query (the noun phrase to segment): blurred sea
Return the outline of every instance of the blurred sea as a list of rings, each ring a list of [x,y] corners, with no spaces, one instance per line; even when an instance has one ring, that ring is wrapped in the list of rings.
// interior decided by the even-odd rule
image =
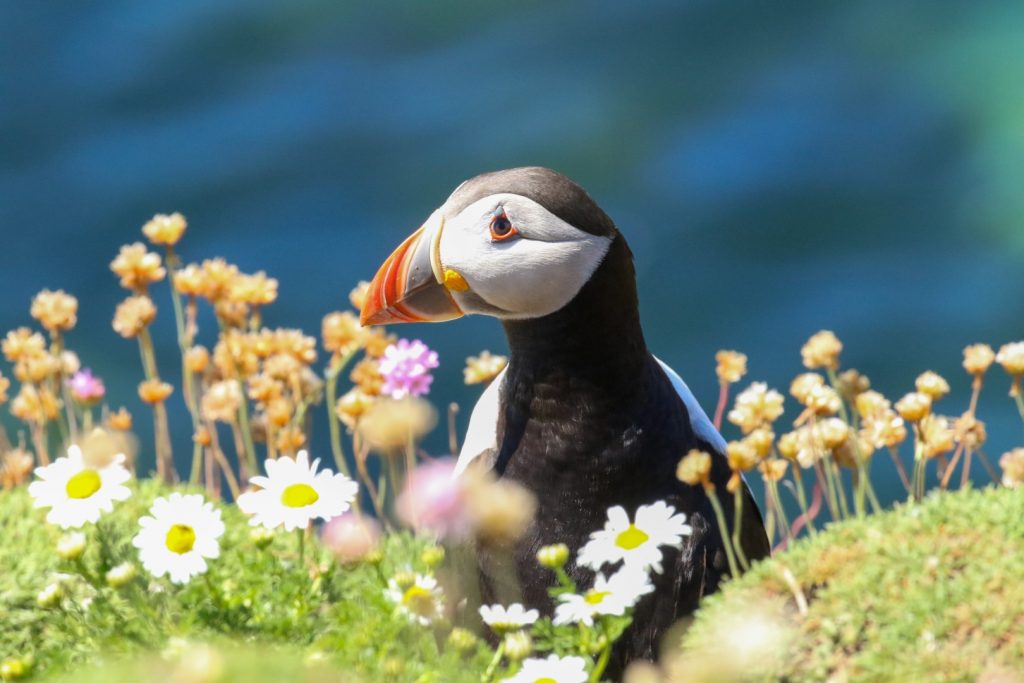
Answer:
[[[858,3],[788,2],[356,2],[206,0],[199,2],[3,3],[0,7],[0,333],[29,322],[28,301],[41,287],[64,288],[81,298],[80,322],[69,342],[133,413],[151,463],[150,420],[134,389],[141,376],[135,346],[114,334],[109,322],[121,292],[107,266],[121,244],[141,239],[140,225],[155,212],[182,211],[191,224],[181,250],[187,261],[222,255],[248,271],[263,269],[281,281],[280,301],[265,314],[266,323],[318,332],[323,313],[347,305],[347,294],[464,179],[483,171],[525,164],[549,165],[581,182],[618,223],[636,254],[644,323],[650,347],[684,376],[710,412],[716,396],[713,353],[733,347],[749,354],[751,375],[784,390],[799,369],[799,346],[817,329],[833,328],[845,342],[844,361],[870,375],[876,387],[896,399],[925,368],[943,372],[954,388],[943,410],[956,415],[966,407],[970,383],[959,367],[962,346],[980,340],[997,345],[1024,336],[1024,3],[878,0]],[[403,328],[442,354],[432,398],[463,404],[462,426],[479,390],[461,385],[463,358],[484,348],[505,349],[499,324],[476,318],[445,325]],[[990,457],[1021,443],[1021,425],[1006,395],[1007,379],[995,369],[980,408],[990,430]],[[170,300],[158,296],[157,343],[164,373],[173,377],[177,362]],[[179,396],[171,401],[179,462],[186,463],[190,433]],[[899,492],[890,462],[875,463],[886,499]],[[312,450],[327,455],[326,427],[320,419]]]

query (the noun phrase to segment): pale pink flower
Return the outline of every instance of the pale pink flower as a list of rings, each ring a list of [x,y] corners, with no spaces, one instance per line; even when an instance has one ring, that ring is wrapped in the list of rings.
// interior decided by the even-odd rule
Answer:
[[[103,398],[105,394],[105,387],[103,382],[100,378],[93,375],[90,369],[86,368],[75,373],[68,381],[68,387],[74,399],[80,403],[87,405],[95,404]]]
[[[388,346],[379,362],[379,371],[384,378],[382,392],[396,400],[411,396],[420,396],[429,393],[433,378],[429,371],[439,366],[438,354],[419,340],[400,339],[397,343]]]
[[[334,555],[341,562],[346,564],[356,562],[364,558],[378,547],[382,533],[381,526],[374,518],[364,515],[359,515],[349,512],[334,518],[327,522],[322,531],[321,536],[322,542]]]
[[[454,463],[449,459],[443,459],[418,466],[407,479],[405,486],[397,502],[397,514],[404,523],[416,530],[432,532],[440,536],[462,536],[469,531],[469,521],[463,509],[463,501],[459,481],[453,477]]]

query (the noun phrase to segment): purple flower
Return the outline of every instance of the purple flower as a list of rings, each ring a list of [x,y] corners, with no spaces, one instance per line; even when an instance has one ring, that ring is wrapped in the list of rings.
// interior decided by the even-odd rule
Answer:
[[[439,367],[438,354],[419,340],[410,341],[406,339],[401,339],[388,347],[379,363],[379,369],[384,378],[383,393],[396,400],[411,396],[415,397],[428,394],[433,378],[429,370]]]
[[[101,379],[93,375],[90,369],[86,368],[75,373],[68,382],[69,389],[74,399],[80,403],[87,405],[95,404],[103,398],[105,394],[105,387]]]

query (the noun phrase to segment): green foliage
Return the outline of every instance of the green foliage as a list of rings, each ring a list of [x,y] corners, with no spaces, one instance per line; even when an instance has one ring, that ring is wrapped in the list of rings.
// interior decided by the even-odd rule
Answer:
[[[135,495],[87,531],[88,543],[84,556],[74,562],[59,559],[54,549],[62,531],[44,522],[44,511],[35,510],[24,488],[0,494],[0,616],[0,659],[33,660],[36,674],[81,670],[81,665],[102,656],[105,661],[142,650],[161,649],[180,639],[198,642],[224,638],[261,644],[259,649],[278,645],[346,671],[357,680],[477,681],[491,654],[481,641],[462,654],[444,646],[443,634],[409,623],[383,595],[388,577],[400,569],[427,570],[420,557],[429,544],[404,532],[386,535],[379,562],[340,567],[318,543],[307,543],[305,563],[300,561],[296,534],[277,533],[266,548],[253,539],[246,519],[235,506],[220,506],[227,529],[221,540],[221,557],[209,563],[209,571],[182,587],[149,578],[139,566],[136,579],[117,589],[106,584],[105,572],[122,562],[136,562],[136,550],[130,542],[153,499],[168,490],[152,481],[138,483]],[[57,606],[43,608],[36,603],[41,590],[58,583],[62,596]],[[132,676],[120,679],[105,673],[103,680],[141,680]],[[298,680],[266,677],[252,680]]]
[[[919,504],[908,504],[868,518],[843,521],[764,562],[705,601],[683,639],[683,650],[673,680],[723,680],[723,661],[743,663],[756,653],[753,669],[731,671],[735,680],[841,681],[973,681],[981,674],[1024,669],[1024,492],[1012,489],[986,489],[933,494]],[[702,678],[714,666],[715,676]],[[800,601],[807,601],[803,615]]]

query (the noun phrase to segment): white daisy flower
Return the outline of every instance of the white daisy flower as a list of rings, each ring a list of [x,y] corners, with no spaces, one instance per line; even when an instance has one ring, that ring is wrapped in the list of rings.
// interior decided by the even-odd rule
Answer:
[[[349,509],[358,489],[358,485],[343,474],[336,474],[327,468],[318,472],[319,458],[310,465],[306,451],[300,451],[295,459],[285,456],[265,461],[267,476],[254,476],[249,481],[261,489],[247,492],[238,497],[237,505],[241,510],[251,516],[250,523],[271,529],[284,525],[286,530],[305,529],[314,518],[328,520],[340,515]]]
[[[537,609],[526,610],[522,604],[514,603],[507,608],[500,605],[483,606],[479,607],[479,613],[484,622],[496,633],[500,635],[510,631],[521,629],[526,626],[531,625],[538,619],[539,613]]]
[[[638,507],[636,521],[632,523],[623,507],[615,506],[608,510],[608,519],[604,529],[591,534],[589,542],[579,551],[578,564],[597,570],[603,565],[623,561],[627,564],[661,573],[662,552],[660,546],[681,547],[683,536],[692,534],[693,528],[686,523],[686,515],[682,513],[676,514],[674,508],[663,501],[658,501],[653,504]]]
[[[118,453],[105,467],[90,467],[84,460],[80,449],[76,444],[68,447],[67,456],[59,458],[49,465],[34,469],[38,480],[30,484],[28,491],[34,499],[34,508],[50,507],[45,520],[64,528],[81,528],[84,524],[97,522],[103,513],[112,511],[114,501],[124,501],[132,495],[130,489],[123,485],[132,477],[123,465],[126,456]]]
[[[143,516],[139,521],[141,529],[131,542],[138,549],[141,563],[150,574],[158,578],[167,574],[172,582],[180,584],[188,582],[193,576],[204,573],[207,569],[206,559],[213,559],[219,556],[220,549],[218,540],[225,530],[220,511],[198,494],[185,495],[173,493],[168,497],[157,498],[150,509],[150,516]]]
[[[582,623],[588,626],[593,626],[595,616],[606,615],[622,616],[626,609],[634,607],[641,597],[652,592],[654,588],[646,571],[635,566],[625,566],[610,578],[599,573],[595,578],[594,586],[583,594],[563,594],[558,597],[560,604],[556,606],[553,623],[557,625],[572,623]]]
[[[416,574],[411,583],[404,587],[394,578],[390,579],[385,593],[386,597],[396,604],[399,612],[403,613],[416,623],[426,626],[439,619],[443,616],[443,594],[434,577],[425,575]]]
[[[521,670],[511,677],[503,680],[507,683],[586,683],[589,677],[586,668],[586,664],[583,658],[576,656],[559,657],[558,655],[552,654],[545,659],[535,658],[524,659]]]

